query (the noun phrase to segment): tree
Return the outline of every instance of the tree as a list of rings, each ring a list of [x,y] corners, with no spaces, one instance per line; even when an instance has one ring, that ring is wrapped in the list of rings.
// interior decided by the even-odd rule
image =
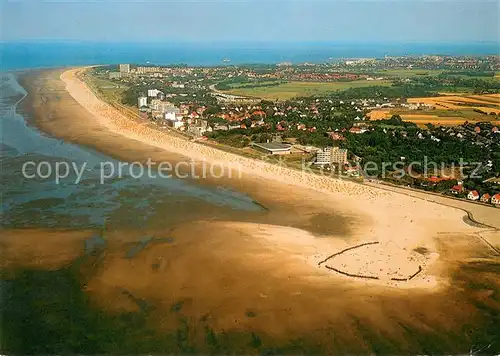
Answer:
[[[218,114],[221,110],[220,106],[216,105],[211,106],[207,107],[205,111],[204,110],[204,115],[206,115],[206,116]]]
[[[250,128],[252,124],[252,120],[249,118],[242,120],[242,124],[243,124],[248,128]]]

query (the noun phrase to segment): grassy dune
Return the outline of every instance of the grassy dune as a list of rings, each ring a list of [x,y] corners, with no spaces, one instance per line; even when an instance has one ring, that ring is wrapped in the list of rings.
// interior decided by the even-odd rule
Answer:
[[[126,86],[121,84],[119,85],[111,81],[93,75],[87,77],[86,83],[95,91],[99,92],[103,95],[105,99],[111,102],[116,102],[120,103],[121,101],[122,94],[127,88]]]

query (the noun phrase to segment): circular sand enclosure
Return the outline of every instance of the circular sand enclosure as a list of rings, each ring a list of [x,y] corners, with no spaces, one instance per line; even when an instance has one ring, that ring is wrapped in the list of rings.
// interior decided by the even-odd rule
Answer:
[[[401,281],[408,281],[415,277],[422,271],[426,264],[427,260],[424,254],[418,252],[418,251],[401,248],[392,242],[384,243],[373,242],[358,245],[348,248],[333,255],[320,263],[320,265],[330,270],[348,277],[370,279]]]

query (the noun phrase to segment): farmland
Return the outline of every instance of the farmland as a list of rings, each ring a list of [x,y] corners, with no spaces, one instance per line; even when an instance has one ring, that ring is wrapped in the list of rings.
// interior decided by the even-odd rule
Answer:
[[[386,69],[388,70],[383,70],[376,72],[376,75],[387,77],[403,77],[408,78],[406,77],[427,76],[437,76],[445,71],[444,70],[424,69]]]
[[[271,86],[266,86],[252,87],[244,85],[238,86],[233,84],[233,89],[224,92],[229,94],[273,100],[286,100],[302,96],[312,96],[316,95],[320,96],[326,94],[353,88],[367,87],[376,85],[383,86],[391,86],[392,82],[385,80],[374,81],[364,80],[356,80],[358,81],[340,82],[307,82],[293,81]]]
[[[408,99],[408,103],[421,103],[430,104],[438,108],[443,108],[448,110],[468,108],[477,109],[490,113],[493,112],[497,113],[500,112],[500,94],[487,94],[485,95],[448,95],[436,97],[422,98],[414,98]]]
[[[408,103],[420,103],[432,105],[434,109],[418,110],[397,109],[389,110],[378,110],[372,111],[369,115],[372,120],[387,118],[396,114],[400,115],[403,120],[415,123],[422,126],[428,123],[436,125],[450,126],[459,125],[467,121],[471,122],[490,121],[495,124],[500,124],[499,116],[500,114],[500,94],[488,94],[484,95],[445,95],[437,97],[415,98],[408,99]]]

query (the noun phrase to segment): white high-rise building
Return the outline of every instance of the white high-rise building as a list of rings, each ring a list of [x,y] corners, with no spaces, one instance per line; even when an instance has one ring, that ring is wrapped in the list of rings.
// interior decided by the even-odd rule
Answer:
[[[157,89],[148,89],[148,96],[151,97],[157,97],[159,93],[163,94],[163,92]]]
[[[130,64],[120,64],[119,67],[120,73],[123,75],[128,75],[130,72]]]
[[[180,109],[175,107],[168,107],[164,112],[164,116],[165,120],[174,121],[182,121],[182,116],[180,112]]]
[[[347,163],[347,153],[348,153],[347,149],[341,149],[336,147],[332,150],[331,161],[333,163],[334,163],[342,165],[346,163]]]
[[[331,163],[332,151],[332,147],[327,147],[322,150],[318,152],[317,153],[316,160],[315,164],[320,165],[332,164]]]
[[[140,108],[144,106],[147,106],[147,97],[139,97],[138,100],[138,107]]]
[[[316,160],[315,164],[320,165],[333,164],[333,163],[342,165],[347,162],[347,149],[341,149],[337,147],[327,147],[317,153]]]

